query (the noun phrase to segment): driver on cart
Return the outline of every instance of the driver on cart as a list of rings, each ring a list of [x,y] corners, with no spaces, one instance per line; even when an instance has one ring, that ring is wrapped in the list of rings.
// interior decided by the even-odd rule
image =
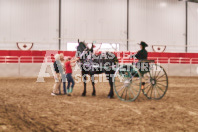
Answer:
[[[135,56],[138,60],[142,61],[140,60],[147,60],[148,53],[147,52],[145,48],[148,47],[148,44],[144,43],[146,42],[141,41],[140,45],[139,43],[141,50],[138,51],[137,54],[133,55],[130,55],[129,58],[133,58]]]
[[[143,41],[141,41],[140,45],[139,43],[141,51],[140,49],[137,53],[138,54],[133,55],[129,55],[129,58],[131,58],[135,57],[139,60],[137,64],[135,64],[139,67],[137,68],[140,69],[140,72],[144,64],[140,63],[142,62],[140,61],[147,60],[148,54],[146,49],[144,48],[148,47],[148,44]],[[144,89],[145,82],[142,82],[142,89]]]

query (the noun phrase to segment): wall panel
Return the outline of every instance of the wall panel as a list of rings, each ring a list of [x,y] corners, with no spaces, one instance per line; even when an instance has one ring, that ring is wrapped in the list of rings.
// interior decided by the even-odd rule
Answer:
[[[16,44],[16,42],[34,42],[35,44],[33,48],[34,49],[58,49],[57,45],[58,41],[57,37],[58,35],[58,1],[56,0],[0,0],[0,30],[1,28],[0,35],[0,48],[3,49],[17,49]]]
[[[130,48],[132,51],[136,51],[140,47],[135,44],[141,41],[145,41],[151,46],[147,49],[152,52],[151,45],[180,45],[178,46],[167,46],[167,51],[170,52],[174,51],[178,52],[182,52],[185,51],[185,2],[180,2],[177,0],[130,0],[130,28],[129,32],[130,40]]]
[[[127,33],[127,0],[62,0],[62,23],[61,50],[67,50],[67,42],[77,42],[77,39],[84,40],[87,42],[91,42],[95,40],[99,43],[103,42],[108,43],[120,43],[120,51],[126,51]],[[58,18],[59,8],[59,0],[0,0],[0,49],[6,50],[7,49],[17,50],[16,42],[35,42],[33,50],[58,50],[58,42],[59,22]],[[166,51],[167,52],[185,52],[185,2],[174,0],[130,0],[129,11],[129,47],[130,51],[136,51],[140,48],[136,43],[141,41],[145,41],[150,45],[148,51],[152,52],[151,45],[168,45]],[[198,52],[198,36],[197,38],[198,28],[197,24],[198,20],[198,3],[189,3],[188,18],[188,52]]]
[[[63,46],[67,42],[77,42],[78,37],[81,40],[86,40],[86,42],[91,42],[95,40],[98,42],[107,42],[122,43],[126,44],[126,29],[127,18],[126,14],[127,10],[126,9],[127,5],[126,0],[63,0],[62,3],[62,38],[64,38],[63,42]]]
[[[188,44],[189,46],[188,51],[190,52],[194,52],[198,53],[198,3],[193,3],[189,2],[188,5]]]

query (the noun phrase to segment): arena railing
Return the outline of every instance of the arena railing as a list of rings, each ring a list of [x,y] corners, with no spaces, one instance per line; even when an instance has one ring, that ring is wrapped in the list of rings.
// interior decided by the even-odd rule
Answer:
[[[17,56],[0,56],[0,63],[19,63],[20,61],[19,62],[19,57]]]
[[[44,56],[21,56],[20,58],[19,56],[20,63],[43,63],[43,62],[45,58]]]
[[[0,56],[0,63],[39,63],[48,62],[52,62],[54,61],[54,57],[50,56],[44,57],[46,56],[20,56],[22,57],[14,56]],[[155,60],[155,63],[159,63],[174,64],[198,64],[198,58],[190,58],[174,57],[169,57],[171,58],[165,57],[148,57],[149,60]],[[131,63],[135,61],[135,62],[139,61],[137,59],[133,60],[135,59],[130,59],[127,57],[120,57],[119,62],[120,63]]]
[[[191,58],[180,58],[174,57],[170,57],[169,59],[169,63],[176,64],[174,63],[178,64],[176,63],[183,64],[191,64]]]
[[[157,63],[169,63],[169,58],[167,57],[148,57],[148,60],[154,60],[156,64]],[[121,63],[129,63],[136,62],[139,60],[135,59],[123,58],[125,57],[122,58],[118,61]]]
[[[198,58],[192,58],[190,64],[198,64]]]

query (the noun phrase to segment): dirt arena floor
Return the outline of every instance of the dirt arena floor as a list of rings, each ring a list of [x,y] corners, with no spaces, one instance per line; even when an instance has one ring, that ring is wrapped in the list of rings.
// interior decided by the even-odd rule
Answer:
[[[54,82],[53,78],[47,78],[45,83],[37,83],[35,78],[0,78],[0,132],[6,132],[23,131],[21,132],[40,131],[47,132],[53,131],[68,132],[87,131],[92,132],[99,131],[114,132],[149,131],[162,131],[166,132],[169,131],[173,132],[178,131],[187,131],[194,132],[198,131],[198,78],[186,77],[169,77],[169,88],[167,93],[164,98],[158,101],[154,100],[149,100],[141,93],[137,100],[134,102],[122,102],[116,97],[113,99],[108,99],[107,96],[109,89],[108,83],[96,83],[96,97],[91,97],[92,87],[91,83],[88,84],[87,95],[86,97],[80,97],[83,90],[83,83],[77,83],[72,96],[61,95],[57,96],[51,96],[52,87]]]

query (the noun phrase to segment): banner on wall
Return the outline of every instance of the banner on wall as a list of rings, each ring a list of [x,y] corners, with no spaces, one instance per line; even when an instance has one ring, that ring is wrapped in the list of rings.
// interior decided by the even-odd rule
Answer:
[[[164,52],[166,50],[166,46],[164,45],[152,45],[152,48],[154,52]]]
[[[35,43],[29,42],[18,42],[16,43],[19,50],[31,50],[34,44]]]

